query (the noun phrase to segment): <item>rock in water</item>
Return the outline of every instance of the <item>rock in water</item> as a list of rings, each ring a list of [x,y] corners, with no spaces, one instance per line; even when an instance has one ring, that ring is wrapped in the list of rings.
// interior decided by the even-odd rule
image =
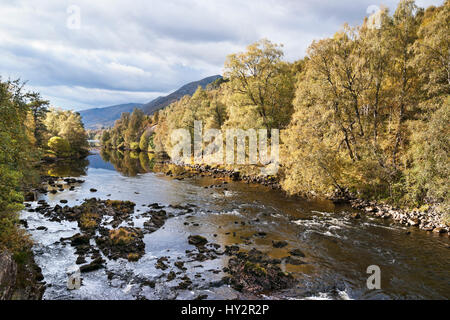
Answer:
[[[275,261],[262,252],[252,248],[248,253],[240,252],[231,258],[228,263],[227,270],[229,272],[230,276],[224,279],[235,289],[242,292],[247,292],[255,294],[276,290],[286,289],[294,285],[296,281],[292,275],[292,274],[282,271],[278,264],[280,261]]]
[[[100,257],[94,260],[90,263],[86,265],[81,266],[80,268],[80,272],[83,273],[94,271],[99,269],[104,268],[104,264],[105,260]]]
[[[292,256],[301,257],[305,257],[305,254],[299,249],[294,249],[289,252]]]
[[[288,245],[289,244],[285,241],[272,241],[272,243],[273,247],[278,248],[282,248]]]
[[[199,235],[194,235],[196,236],[189,236],[188,239],[189,244],[196,246],[203,246],[208,242],[207,239]]]

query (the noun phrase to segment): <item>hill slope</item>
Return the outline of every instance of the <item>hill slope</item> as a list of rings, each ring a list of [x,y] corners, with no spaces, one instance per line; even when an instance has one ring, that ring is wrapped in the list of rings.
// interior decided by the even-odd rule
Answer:
[[[82,117],[83,122],[86,129],[96,129],[113,126],[115,121],[120,118],[121,114],[124,112],[132,112],[134,108],[142,108],[145,113],[150,115],[156,111],[163,108],[187,95],[192,95],[200,85],[204,88],[209,84],[222,77],[219,74],[214,76],[208,77],[201,80],[189,83],[183,86],[169,95],[157,98],[146,104],[133,103],[117,105],[108,107],[83,110],[79,112]]]
[[[202,86],[204,88],[209,84],[222,77],[222,76],[218,75],[208,77],[201,80],[189,83],[183,86],[179,89],[165,97],[159,97],[148,103],[143,106],[143,109],[146,114],[151,114],[158,110],[163,108],[187,95],[192,95],[197,90],[198,86]]]
[[[86,129],[98,129],[102,127],[108,127],[113,125],[116,120],[120,118],[121,114],[125,112],[132,112],[136,108],[142,108],[143,104],[135,103],[127,103],[129,104],[124,104],[107,107],[101,108],[97,108],[85,110],[79,112],[82,117],[82,120]]]

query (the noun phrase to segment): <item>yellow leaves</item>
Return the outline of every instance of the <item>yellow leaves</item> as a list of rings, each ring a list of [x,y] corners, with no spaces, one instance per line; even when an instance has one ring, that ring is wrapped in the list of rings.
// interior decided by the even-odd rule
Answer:
[[[419,19],[414,16],[415,5],[410,1],[402,1],[391,23],[390,18],[384,12],[382,27],[378,30],[346,27],[331,38],[313,42],[308,51],[308,59],[304,69],[298,77],[296,96],[294,102],[295,112],[283,139],[284,143],[283,160],[286,169],[283,187],[294,193],[308,193],[311,189],[320,194],[325,194],[334,186],[340,185],[368,196],[391,197],[391,188],[401,186],[401,172],[393,164],[396,159],[406,168],[408,164],[405,158],[405,154],[409,147],[408,142],[414,131],[420,132],[420,128],[408,130],[409,118],[414,119],[418,101],[418,86],[417,67],[411,64],[411,47],[415,40]],[[427,64],[422,62],[422,66],[428,68]],[[444,39],[448,41],[448,32]]]
[[[243,112],[232,112],[238,109],[230,109],[230,121],[236,128],[245,127],[249,127],[258,128],[260,122],[263,124],[263,128],[269,129],[274,128],[281,129],[285,127],[289,121],[293,109],[292,104],[295,77],[294,72],[294,68],[281,60],[283,53],[280,45],[274,44],[267,40],[261,40],[247,47],[247,51],[242,53],[229,55],[225,63],[225,77],[230,80],[229,86],[232,103],[238,106]],[[255,109],[255,113],[252,117],[253,121],[248,118],[240,121],[240,115],[245,111],[252,112],[251,108]]]
[[[137,236],[136,233],[126,230],[128,229],[122,228],[117,229],[109,230],[109,237],[113,244],[116,245],[125,245],[130,243]]]
[[[85,213],[83,213],[80,218],[80,227],[84,229],[94,229],[98,226],[99,222],[99,218],[100,218],[99,214],[87,212]]]

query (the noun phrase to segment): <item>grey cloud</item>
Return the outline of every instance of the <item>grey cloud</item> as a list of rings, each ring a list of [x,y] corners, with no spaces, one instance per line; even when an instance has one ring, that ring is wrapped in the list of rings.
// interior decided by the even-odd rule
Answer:
[[[82,108],[115,104],[125,102],[145,102],[162,92],[166,93],[188,82],[221,72],[227,54],[243,50],[247,44],[264,37],[285,45],[286,58],[291,61],[302,57],[312,40],[332,35],[345,21],[353,24],[360,23],[364,17],[368,6],[382,4],[371,0],[354,1],[296,0],[255,0],[243,1],[239,0],[217,1],[206,0],[126,1],[79,0],[75,1],[42,0],[38,2],[29,0],[19,0],[12,2],[0,2],[0,75],[19,77],[30,80],[29,84],[41,90],[45,96],[64,107]],[[81,30],[71,30],[66,27],[67,7],[74,4],[81,8]],[[423,6],[442,3],[442,0],[418,0],[419,4]],[[385,0],[384,4],[393,10],[398,0]]]

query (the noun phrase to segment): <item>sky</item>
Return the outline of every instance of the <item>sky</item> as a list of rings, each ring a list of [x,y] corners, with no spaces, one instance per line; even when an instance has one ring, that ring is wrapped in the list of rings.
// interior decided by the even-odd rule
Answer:
[[[393,12],[399,0],[384,0],[380,2],[373,0],[212,0],[70,0],[0,0],[0,75],[3,80],[19,78],[27,82],[27,88],[39,92],[55,106],[66,109],[79,110],[131,102],[146,103],[159,96],[168,94],[186,83],[209,76],[223,73],[223,64],[228,54],[243,51],[247,45],[263,38],[284,45],[285,59],[292,62],[304,56],[307,48],[313,40],[332,36],[346,22],[352,25],[357,25],[378,6],[387,6]],[[441,5],[444,0],[416,0],[418,6]]]

